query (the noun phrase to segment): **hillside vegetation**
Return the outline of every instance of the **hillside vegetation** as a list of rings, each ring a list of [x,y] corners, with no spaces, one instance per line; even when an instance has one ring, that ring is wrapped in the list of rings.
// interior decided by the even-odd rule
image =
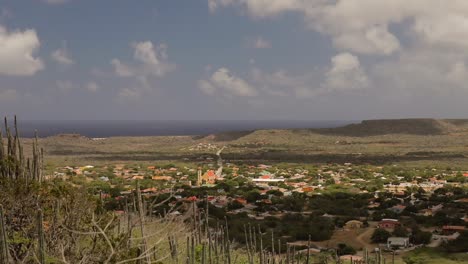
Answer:
[[[65,161],[69,164],[96,163],[109,161],[118,162],[151,162],[159,160],[184,161],[201,161],[207,156],[214,156],[216,148],[227,146],[222,156],[228,161],[243,160],[247,159],[251,162],[264,162],[273,161],[314,163],[319,162],[347,162],[379,164],[405,162],[447,163],[449,161],[454,166],[468,164],[468,120],[462,119],[403,119],[399,120],[370,120],[337,128],[323,129],[274,129],[238,132],[228,132],[202,136],[162,136],[140,137],[113,137],[102,140],[95,140],[75,135],[61,135],[40,139],[40,143],[45,148],[48,161]],[[25,140],[25,149],[31,146],[31,140]]]
[[[358,136],[358,137],[391,134],[431,135],[442,135],[468,129],[468,120],[464,119],[388,119],[386,120],[365,120],[358,124],[352,124],[337,128],[325,129],[317,130],[318,133],[351,136]]]

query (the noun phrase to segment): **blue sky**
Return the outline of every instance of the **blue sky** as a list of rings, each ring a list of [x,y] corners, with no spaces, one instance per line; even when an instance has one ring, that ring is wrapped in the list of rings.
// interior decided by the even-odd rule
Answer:
[[[81,120],[130,119],[173,120],[249,119],[350,120],[378,118],[435,117],[464,118],[468,109],[464,99],[468,94],[468,71],[466,67],[468,36],[468,2],[455,0],[441,6],[437,0],[392,1],[380,0],[182,0],[174,1],[126,0],[0,0],[0,114],[5,115],[17,114],[23,119],[77,119]]]

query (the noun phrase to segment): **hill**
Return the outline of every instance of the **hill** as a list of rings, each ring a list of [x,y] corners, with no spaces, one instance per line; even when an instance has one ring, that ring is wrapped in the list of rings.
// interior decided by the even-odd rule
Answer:
[[[284,134],[289,134],[292,132],[303,137],[306,133],[325,135],[338,136],[362,137],[395,134],[418,135],[445,135],[457,132],[468,130],[468,119],[418,119],[392,119],[370,120],[365,120],[360,123],[333,128],[311,129],[297,129],[267,130],[245,131],[224,132],[205,136],[198,136],[193,139],[202,139],[215,141],[235,141],[250,135],[250,137],[263,133],[274,134],[275,137],[280,137]]]
[[[381,120],[365,120],[358,124],[352,124],[336,128],[314,130],[321,134],[325,134],[360,137],[393,134],[425,135],[442,135],[460,131],[468,128],[468,120],[464,119],[385,119]]]

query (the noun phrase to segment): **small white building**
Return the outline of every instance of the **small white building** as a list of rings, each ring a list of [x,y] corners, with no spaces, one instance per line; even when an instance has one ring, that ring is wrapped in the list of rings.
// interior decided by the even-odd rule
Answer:
[[[389,237],[387,240],[387,248],[391,249],[394,248],[405,248],[409,247],[409,238],[405,237]]]

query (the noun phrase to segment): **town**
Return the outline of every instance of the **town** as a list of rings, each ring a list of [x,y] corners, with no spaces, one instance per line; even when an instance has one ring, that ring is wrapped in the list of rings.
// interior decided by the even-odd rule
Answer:
[[[184,214],[193,202],[201,208],[209,206],[210,217],[215,221],[227,219],[234,239],[240,243],[245,243],[244,232],[245,225],[257,226],[266,232],[271,232],[280,237],[285,248],[291,246],[308,250],[316,254],[334,249],[342,260],[362,260],[367,252],[379,252],[393,257],[426,248],[446,248],[455,252],[467,242],[466,231],[468,224],[468,194],[466,190],[468,183],[468,172],[451,168],[408,168],[397,165],[376,166],[372,165],[356,165],[351,163],[314,165],[308,164],[256,164],[223,162],[218,150],[218,160],[207,156],[199,163],[135,164],[121,164],[70,166],[51,168],[49,179],[64,180],[76,186],[85,186],[88,191],[100,199],[106,209],[121,214],[128,207],[127,203],[133,199],[138,184],[150,216],[165,215],[176,216]],[[165,201],[156,206],[154,201]],[[216,147],[211,146],[210,151],[215,151]]]

